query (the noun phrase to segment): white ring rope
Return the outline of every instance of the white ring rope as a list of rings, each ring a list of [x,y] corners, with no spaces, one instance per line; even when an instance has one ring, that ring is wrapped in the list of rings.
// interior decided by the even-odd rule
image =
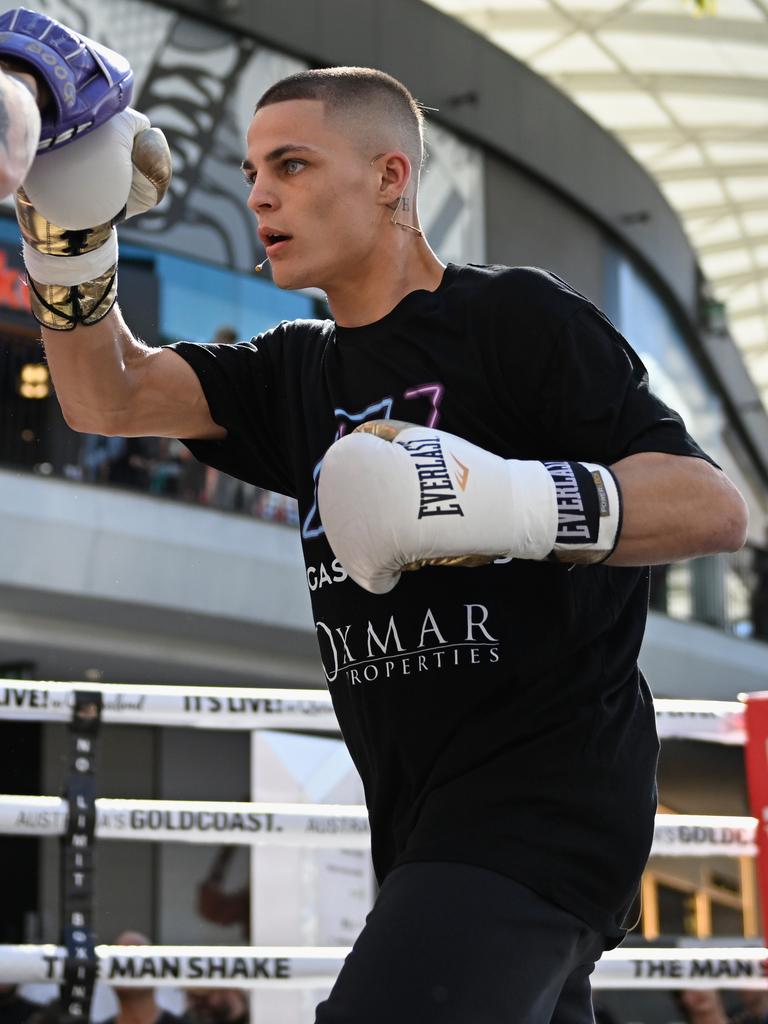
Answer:
[[[370,843],[369,825],[366,808],[362,805],[107,799],[96,799],[96,837],[101,838],[212,844],[224,842],[234,845],[368,848]],[[670,856],[755,856],[756,818],[739,816],[661,814],[656,817],[652,854]],[[66,831],[68,801],[57,797],[12,796],[0,796],[0,834],[39,836],[61,835]]]
[[[300,846],[304,848],[369,848],[370,839],[367,809],[361,805],[311,804],[111,799],[96,799],[96,836],[101,839],[121,839],[211,844]],[[65,832],[68,814],[68,801],[55,797],[4,796],[0,797],[0,833],[33,836],[61,835]]]
[[[745,705],[741,701],[687,700],[656,698],[654,704],[658,734],[661,739],[693,739],[731,745],[743,745],[745,741],[744,713]]]
[[[756,836],[757,818],[744,816],[657,814],[655,821],[654,833],[651,855],[660,856],[694,856],[699,857],[719,855],[753,857],[757,855]]]
[[[294,729],[310,732],[339,732],[329,694],[321,690],[303,690],[121,685],[6,680],[0,688],[0,719],[70,722],[76,690],[103,694],[102,722],[109,723],[243,730]],[[366,808],[358,805],[331,805],[98,799],[96,803],[96,835],[100,838],[250,845],[369,848],[370,838]],[[128,986],[217,987],[302,989],[331,986],[349,950],[336,947],[99,947],[97,951],[100,981]],[[591,978],[594,989],[768,988],[767,949],[738,947],[703,949],[626,949],[606,951]],[[745,816],[657,815],[651,854],[670,856],[755,856],[756,819]],[[745,743],[743,702],[662,700],[654,701],[659,737],[691,739],[735,745]],[[67,828],[68,801],[54,797],[0,796],[0,833],[20,835],[62,835]],[[61,981],[66,950],[50,946],[0,946],[0,983]]]
[[[244,730],[280,728],[339,733],[338,724],[327,690],[259,688],[189,687],[130,684],[72,683],[4,680],[0,690],[0,719],[69,722],[76,690],[103,694],[102,722],[106,724],[126,724]]]
[[[129,987],[215,987],[303,989],[331,986],[349,950],[344,947],[97,946],[98,981]],[[591,977],[593,989],[680,989],[685,988],[768,989],[767,949],[759,947],[620,949],[605,952]],[[53,945],[26,946],[0,946],[0,983],[59,982],[66,950]]]
[[[224,729],[298,729],[306,731],[339,732],[329,693],[325,690],[158,686],[80,682],[71,683],[6,680],[0,688],[0,718],[33,721],[70,721],[74,690],[103,693],[102,722],[108,723]],[[660,738],[692,739],[735,745],[744,743],[743,704],[739,702],[657,699],[654,704]]]

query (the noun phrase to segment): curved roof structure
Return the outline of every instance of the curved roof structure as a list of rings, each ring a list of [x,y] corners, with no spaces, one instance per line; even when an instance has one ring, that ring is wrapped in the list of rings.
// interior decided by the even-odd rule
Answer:
[[[457,17],[561,88],[599,123],[617,135],[634,156],[652,174],[681,217],[706,277],[713,285],[715,297],[726,304],[729,326],[768,409],[768,0],[718,0],[715,14],[702,15],[692,0],[428,0],[445,13]]]

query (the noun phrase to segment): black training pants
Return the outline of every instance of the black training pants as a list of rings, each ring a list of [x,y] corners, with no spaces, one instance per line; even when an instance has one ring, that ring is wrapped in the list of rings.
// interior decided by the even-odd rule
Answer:
[[[315,1024],[593,1024],[589,976],[603,949],[602,937],[579,919],[516,882],[493,871],[463,864],[419,861],[398,867],[386,879],[364,928],[351,951],[327,1000],[317,1006]]]

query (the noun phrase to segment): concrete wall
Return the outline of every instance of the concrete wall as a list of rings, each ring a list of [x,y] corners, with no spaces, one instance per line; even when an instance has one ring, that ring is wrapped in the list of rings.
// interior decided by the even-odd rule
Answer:
[[[655,696],[673,698],[736,700],[739,693],[768,689],[768,647],[765,643],[736,638],[725,634],[719,629],[691,622],[677,621],[652,611],[649,616],[640,662]]]
[[[485,155],[486,225],[486,262],[510,265],[539,266],[552,271],[604,309],[606,302],[606,238],[594,221],[567,201],[556,191],[545,188],[515,167],[493,155]]]
[[[151,682],[282,684],[304,686],[325,685],[317,657],[297,531],[284,526],[121,491],[0,470],[0,516],[5,538],[0,563],[0,661],[36,659],[42,677],[76,680],[89,666],[99,666],[106,679]]]

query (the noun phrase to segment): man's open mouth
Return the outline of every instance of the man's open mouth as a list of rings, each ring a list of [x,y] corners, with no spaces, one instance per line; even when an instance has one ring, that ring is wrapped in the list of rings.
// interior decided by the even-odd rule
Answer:
[[[268,226],[264,226],[259,231],[259,237],[268,255],[277,248],[291,239],[291,235],[272,228]]]

